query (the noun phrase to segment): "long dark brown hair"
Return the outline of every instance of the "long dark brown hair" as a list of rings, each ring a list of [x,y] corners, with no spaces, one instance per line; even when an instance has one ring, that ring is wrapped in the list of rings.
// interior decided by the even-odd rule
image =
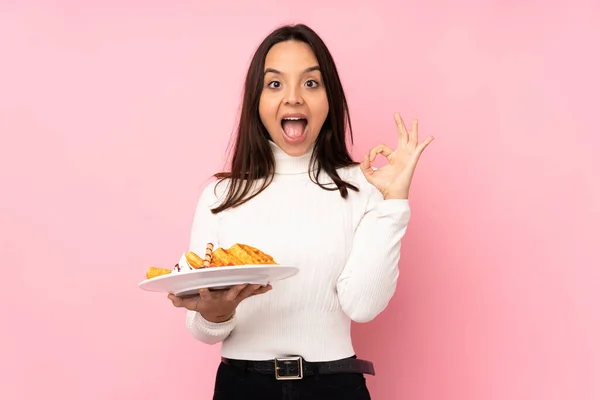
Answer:
[[[320,67],[329,105],[329,112],[318,136],[311,157],[311,180],[325,190],[338,190],[343,198],[347,198],[349,189],[359,191],[357,187],[341,179],[336,169],[357,164],[350,156],[346,142],[348,133],[351,144],[354,142],[348,106],[339,76],[332,56],[322,39],[310,28],[303,24],[282,26],[270,33],[259,46],[253,56],[246,76],[241,113],[236,133],[230,172],[221,172],[213,175],[221,181],[230,179],[224,201],[211,211],[215,214],[225,210],[245,203],[263,191],[272,181],[275,169],[275,160],[269,144],[270,136],[259,117],[259,103],[264,83],[264,65],[266,56],[271,47],[278,43],[291,40],[300,41],[309,45],[314,53]],[[323,171],[330,177],[335,186],[319,183],[318,176]]]

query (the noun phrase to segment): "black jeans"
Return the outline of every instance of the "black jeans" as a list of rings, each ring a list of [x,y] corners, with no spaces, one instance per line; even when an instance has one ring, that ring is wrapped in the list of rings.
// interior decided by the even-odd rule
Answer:
[[[305,400],[367,400],[371,399],[363,374],[353,373],[311,375],[299,380],[284,381],[276,380],[274,376],[244,371],[234,366],[221,363],[217,372],[213,400]]]

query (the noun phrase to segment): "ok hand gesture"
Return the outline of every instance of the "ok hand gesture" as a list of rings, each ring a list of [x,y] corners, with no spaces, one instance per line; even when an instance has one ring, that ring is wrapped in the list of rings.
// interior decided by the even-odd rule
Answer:
[[[424,149],[433,141],[433,137],[429,137],[422,142],[418,144],[418,120],[412,122],[410,134],[407,130],[402,119],[397,112],[394,116],[396,122],[398,133],[398,145],[395,151],[382,143],[372,148],[364,158],[361,164],[361,169],[367,180],[379,190],[383,195],[385,199],[408,199],[411,181],[418,161]],[[374,170],[371,164],[378,154],[382,154],[387,159],[388,164],[381,168]]]

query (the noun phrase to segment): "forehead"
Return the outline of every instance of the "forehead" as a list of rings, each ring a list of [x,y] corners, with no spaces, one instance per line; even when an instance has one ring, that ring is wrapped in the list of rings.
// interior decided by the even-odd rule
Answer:
[[[265,68],[273,68],[283,72],[287,71],[291,72],[299,70],[304,70],[309,67],[317,66],[318,64],[316,57],[309,45],[303,42],[295,41],[285,41],[277,44],[272,47],[267,54],[265,60]]]

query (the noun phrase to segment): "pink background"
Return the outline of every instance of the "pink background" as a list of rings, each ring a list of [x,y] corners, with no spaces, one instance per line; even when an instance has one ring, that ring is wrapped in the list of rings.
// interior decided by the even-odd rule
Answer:
[[[30,2],[8,0],[0,3],[0,145],[2,301],[0,340],[0,399],[210,399],[219,349],[195,342],[186,330],[183,310],[174,309],[163,294],[143,292],[136,287],[149,265],[170,267],[187,245],[194,207],[205,177],[221,167],[238,110],[243,76],[254,48],[270,30],[284,22],[307,22],[321,34],[335,56],[350,102],[357,139],[353,153],[358,157],[377,142],[395,143],[394,110],[408,119],[418,117],[423,138],[431,133],[437,138],[422,158],[412,190],[413,221],[405,241],[398,292],[389,308],[375,322],[354,327],[358,354],[376,362],[378,376],[368,379],[375,399],[516,400],[600,399],[600,259],[597,252],[600,214],[598,114],[600,6],[592,1],[559,2],[435,1],[304,2],[258,1],[203,5],[199,2],[142,1]]]

